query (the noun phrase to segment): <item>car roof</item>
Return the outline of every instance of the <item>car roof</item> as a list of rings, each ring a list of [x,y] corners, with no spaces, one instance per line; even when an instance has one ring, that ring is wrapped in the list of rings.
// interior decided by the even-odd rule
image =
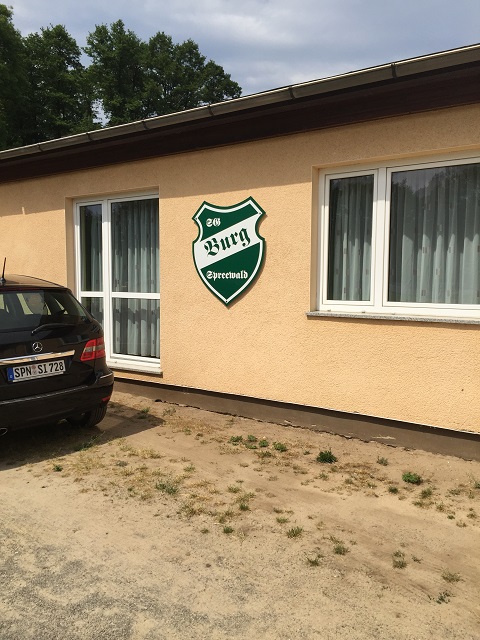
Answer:
[[[11,289],[16,289],[20,288],[24,289],[28,288],[35,289],[66,289],[67,287],[48,281],[29,276],[13,274],[11,275],[5,275],[3,281],[0,277],[0,290]]]

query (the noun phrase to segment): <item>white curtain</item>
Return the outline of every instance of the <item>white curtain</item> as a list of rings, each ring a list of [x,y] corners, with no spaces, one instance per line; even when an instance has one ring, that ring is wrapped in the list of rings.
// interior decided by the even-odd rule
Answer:
[[[112,250],[112,277],[113,343],[114,353],[159,358],[159,330],[160,304],[158,299],[143,299],[136,297],[135,293],[159,294],[159,248],[158,199],[144,199],[116,203],[112,203],[111,216]],[[130,293],[129,298],[115,298],[114,292]]]
[[[369,301],[371,286],[371,258],[374,175],[365,175],[346,178],[334,179],[330,180],[329,223],[328,300]]]
[[[480,164],[463,165],[398,172],[392,173],[390,222],[389,301],[462,304],[480,304]]]
[[[112,302],[113,308],[113,340],[114,352],[119,354],[159,358],[160,354],[160,305],[158,300],[114,298]]]

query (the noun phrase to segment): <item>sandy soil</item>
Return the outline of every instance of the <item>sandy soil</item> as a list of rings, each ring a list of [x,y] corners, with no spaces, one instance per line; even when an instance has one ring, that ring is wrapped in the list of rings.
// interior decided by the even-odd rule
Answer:
[[[0,584],[0,639],[5,640],[44,640],[277,639],[368,640],[480,639],[480,463],[469,461],[233,417],[116,393],[107,417],[98,429],[76,430],[65,425],[0,437]],[[332,452],[337,462],[317,462],[320,452]],[[403,474],[420,475],[421,484],[403,481]]]

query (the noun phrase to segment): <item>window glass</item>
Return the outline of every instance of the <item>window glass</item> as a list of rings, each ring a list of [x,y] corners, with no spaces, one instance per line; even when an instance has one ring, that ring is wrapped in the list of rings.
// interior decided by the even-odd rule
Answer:
[[[80,207],[80,241],[81,263],[81,286],[82,290],[91,291],[102,291],[102,208],[101,204],[94,204]]]
[[[89,312],[99,323],[103,325],[103,320],[104,316],[103,309],[103,298],[93,297],[83,297],[81,301],[83,305]]]
[[[106,198],[93,205],[78,203],[77,214],[77,243],[80,247],[79,295],[85,308],[102,324],[104,330],[107,359],[112,366],[159,371],[160,333],[159,315],[160,301],[159,256],[159,207],[158,196],[146,194],[126,199]]]
[[[388,299],[395,302],[465,304],[480,304],[480,164],[465,164],[463,165],[394,172],[391,179],[391,198]]]
[[[160,358],[159,345],[160,334],[159,329],[159,317],[160,305],[159,300],[117,298],[112,300],[113,308],[113,338],[114,352],[118,354]]]
[[[68,291],[32,290],[28,291],[8,291],[0,294],[0,330],[11,331],[33,329],[43,324],[58,323],[75,325],[84,322],[86,318],[85,312],[72,295]]]
[[[372,228],[374,175],[364,175],[330,180],[329,203],[328,262],[328,286],[327,295],[329,300],[369,301],[371,292]]]
[[[158,220],[158,199],[143,199],[134,201],[116,202],[112,203],[112,291],[119,292],[153,293],[159,291]]]
[[[392,163],[380,163],[363,171],[326,173],[321,228],[322,257],[325,270],[319,280],[319,310],[324,312],[385,314],[400,317],[480,319],[480,162],[476,158],[441,162],[419,162],[397,166]]]

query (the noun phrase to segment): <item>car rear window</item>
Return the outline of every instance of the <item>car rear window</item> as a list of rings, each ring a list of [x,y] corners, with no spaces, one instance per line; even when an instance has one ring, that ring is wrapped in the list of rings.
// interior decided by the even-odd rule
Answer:
[[[60,290],[56,291],[39,289],[35,290],[4,291],[0,293],[0,331],[17,331],[29,329],[33,330],[37,327],[44,324],[58,323],[75,325],[85,321],[87,317],[85,311],[78,302],[68,291]]]

